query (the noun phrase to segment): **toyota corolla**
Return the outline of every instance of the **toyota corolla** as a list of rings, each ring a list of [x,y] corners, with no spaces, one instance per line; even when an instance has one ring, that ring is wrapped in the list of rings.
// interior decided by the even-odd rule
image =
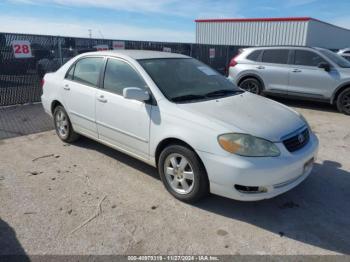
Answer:
[[[251,201],[271,198],[292,189],[310,175],[317,152],[318,140],[305,119],[300,114],[277,102],[246,92],[206,65],[192,58],[178,54],[149,51],[125,50],[88,53],[75,57],[54,73],[46,74],[43,81],[43,90],[42,101],[45,111],[52,116],[58,137],[65,142],[74,142],[81,134],[127,154],[156,167],[166,189],[174,196],[182,201],[193,202],[211,193],[238,200]]]

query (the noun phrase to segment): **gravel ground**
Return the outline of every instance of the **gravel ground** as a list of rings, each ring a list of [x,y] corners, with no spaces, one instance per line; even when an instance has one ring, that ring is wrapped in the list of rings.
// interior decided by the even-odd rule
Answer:
[[[321,105],[308,108],[310,104],[290,104],[304,114],[320,139],[319,157],[311,176],[302,184],[288,193],[270,200],[248,203],[212,196],[195,205],[190,205],[177,201],[166,192],[154,168],[118,152],[85,138],[73,145],[68,145],[61,142],[52,131],[8,139],[0,140],[0,254],[192,254],[334,254],[339,253],[350,254],[350,117],[337,113],[330,107]]]

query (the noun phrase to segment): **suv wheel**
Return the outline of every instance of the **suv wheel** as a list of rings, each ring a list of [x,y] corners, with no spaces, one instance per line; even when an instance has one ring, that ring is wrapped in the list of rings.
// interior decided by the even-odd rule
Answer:
[[[178,145],[171,145],[164,149],[160,155],[158,163],[158,170],[162,181],[166,189],[176,198],[185,202],[195,202],[207,195],[209,191],[209,184],[206,172],[204,167],[196,153],[186,147]]]
[[[350,115],[350,88],[347,88],[341,92],[338,97],[337,102],[337,107],[338,111],[348,115]]]
[[[60,139],[65,142],[70,143],[74,142],[75,141],[79,138],[79,134],[75,133],[73,129],[69,118],[68,115],[65,110],[62,106],[57,106],[54,110],[54,115],[53,113],[54,120],[54,124],[56,132]]]
[[[239,87],[249,92],[256,94],[261,94],[263,87],[262,89],[262,84],[257,79],[253,78],[247,78],[240,83]]]

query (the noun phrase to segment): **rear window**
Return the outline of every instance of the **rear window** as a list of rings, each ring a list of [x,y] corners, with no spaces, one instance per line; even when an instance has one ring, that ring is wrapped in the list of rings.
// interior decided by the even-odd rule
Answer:
[[[262,62],[280,64],[287,64],[288,62],[289,49],[277,49],[275,50],[264,50],[263,56],[262,58]]]
[[[259,58],[261,53],[262,53],[262,50],[257,50],[255,51],[254,51],[246,57],[248,58],[246,59],[253,61],[258,61]]]
[[[100,74],[101,69],[103,64],[103,58],[83,58],[76,63],[75,67],[73,80],[81,83],[93,86],[97,86]]]

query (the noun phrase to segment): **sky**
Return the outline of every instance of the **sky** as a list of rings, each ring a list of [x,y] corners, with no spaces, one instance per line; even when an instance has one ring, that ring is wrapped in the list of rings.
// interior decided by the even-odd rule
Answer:
[[[89,37],[89,28],[93,38],[182,42],[195,42],[195,19],[204,18],[249,18],[272,17],[311,17],[341,26],[350,29],[350,0],[344,0],[219,0],[0,0],[0,32],[10,32],[82,37]]]

